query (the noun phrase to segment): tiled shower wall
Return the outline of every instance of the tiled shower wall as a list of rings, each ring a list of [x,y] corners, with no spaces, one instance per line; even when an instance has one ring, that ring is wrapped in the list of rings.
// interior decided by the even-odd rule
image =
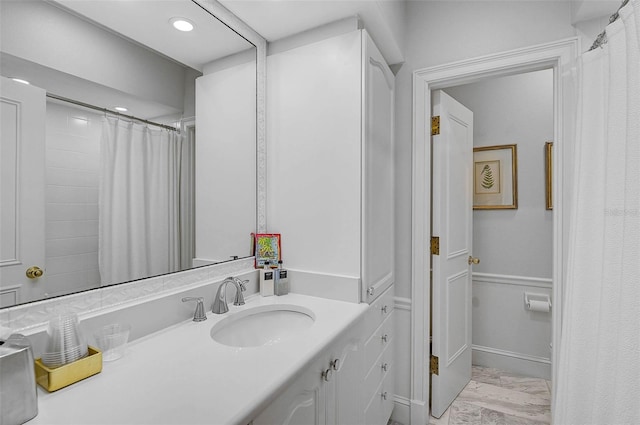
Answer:
[[[54,102],[47,102],[46,151],[46,185],[45,189],[46,201],[46,282],[48,295],[64,294],[89,287],[100,287],[100,278],[98,264],[98,206],[99,162],[101,127],[101,115]]]

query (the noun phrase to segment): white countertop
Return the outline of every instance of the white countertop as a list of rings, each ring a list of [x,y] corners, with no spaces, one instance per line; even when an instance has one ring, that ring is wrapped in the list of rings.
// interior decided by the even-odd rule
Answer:
[[[38,415],[27,424],[112,424],[246,424],[254,417],[319,354],[339,335],[366,311],[367,305],[343,302],[295,294],[283,296],[254,297],[238,308],[230,304],[230,311],[224,315],[207,314],[208,320],[201,322],[185,322],[129,343],[124,358],[111,362],[104,362],[101,373],[52,393],[38,388]],[[309,308],[315,315],[315,321],[310,328],[290,339],[262,347],[235,348],[219,344],[210,337],[210,330],[219,321],[237,312],[253,307],[274,304],[289,304]]]

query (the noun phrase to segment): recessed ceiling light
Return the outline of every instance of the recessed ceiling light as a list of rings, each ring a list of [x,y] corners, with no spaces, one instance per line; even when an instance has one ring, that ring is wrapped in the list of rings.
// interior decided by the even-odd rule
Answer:
[[[185,18],[179,17],[173,17],[175,18],[171,18],[169,22],[171,23],[174,28],[180,31],[187,32],[192,31],[194,28],[194,24],[189,20]]]
[[[11,78],[13,81],[24,84],[28,85],[31,83],[28,81],[23,79],[17,78]]]
[[[113,108],[115,109],[115,110],[119,112],[126,112],[129,110],[125,107],[117,106]]]

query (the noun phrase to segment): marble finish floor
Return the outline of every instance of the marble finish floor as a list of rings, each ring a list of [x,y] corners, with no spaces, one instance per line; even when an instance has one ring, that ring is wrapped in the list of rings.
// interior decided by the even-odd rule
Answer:
[[[551,420],[550,408],[551,400],[550,382],[542,379],[520,376],[495,369],[472,366],[472,379],[454,401],[447,411],[438,419],[431,417],[430,425],[537,425],[550,424]]]

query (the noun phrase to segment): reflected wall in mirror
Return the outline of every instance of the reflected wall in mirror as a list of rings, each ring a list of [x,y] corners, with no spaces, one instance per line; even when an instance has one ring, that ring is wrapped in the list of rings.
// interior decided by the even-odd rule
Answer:
[[[176,271],[250,255],[250,234],[256,230],[256,47],[224,25],[199,4],[191,0],[89,1],[0,0],[1,147],[0,220],[0,307],[4,307]],[[171,25],[176,17],[186,18],[195,28],[189,32],[176,31]],[[131,116],[165,125],[170,129],[134,120]],[[128,108],[122,117],[112,112],[116,106]],[[28,86],[13,78],[28,80]]]

